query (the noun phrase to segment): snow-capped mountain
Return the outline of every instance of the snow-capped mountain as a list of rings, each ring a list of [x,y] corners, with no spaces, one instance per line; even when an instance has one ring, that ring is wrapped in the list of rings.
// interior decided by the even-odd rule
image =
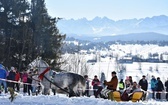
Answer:
[[[164,34],[168,35],[168,16],[162,15],[158,16],[155,16],[150,18],[148,17],[140,19],[127,19],[115,21],[110,19],[106,17],[101,18],[99,17],[95,17],[94,19],[90,20],[88,20],[85,18],[80,19],[76,20],[72,19],[68,20],[64,19],[60,20],[57,24],[57,26],[61,33],[64,33],[68,35],[75,34],[79,35],[92,36],[107,36],[112,35],[110,36],[121,34],[138,33],[153,32],[157,33]]]

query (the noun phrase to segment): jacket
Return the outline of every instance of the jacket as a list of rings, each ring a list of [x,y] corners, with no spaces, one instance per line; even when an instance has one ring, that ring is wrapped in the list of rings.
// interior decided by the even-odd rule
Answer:
[[[14,82],[15,78],[16,73],[12,71],[10,71],[8,75],[8,80],[13,80]]]
[[[154,78],[152,78],[151,81],[151,88],[154,89],[156,88],[157,80]]]
[[[7,75],[7,73],[5,69],[1,68],[0,69],[0,78],[5,79],[6,79]]]
[[[15,76],[15,81],[19,81],[20,77],[20,73],[18,71]]]
[[[157,84],[157,88],[156,91],[160,91],[164,90],[164,87],[162,81],[158,80]]]
[[[116,91],[118,83],[118,79],[117,76],[113,76],[115,77],[112,77],[111,81],[103,83],[106,85],[107,85],[107,89],[109,89],[115,91]]]
[[[168,91],[168,79],[165,83],[166,91],[167,93]]]
[[[141,89],[143,89],[145,91],[147,91],[148,87],[148,83],[146,79],[145,80],[141,79],[139,82],[140,87],[141,85]]]

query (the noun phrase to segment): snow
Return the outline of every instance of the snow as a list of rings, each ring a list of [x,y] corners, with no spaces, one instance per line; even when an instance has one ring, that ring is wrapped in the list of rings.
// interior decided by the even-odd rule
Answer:
[[[136,102],[134,103],[130,101],[128,102],[119,102],[113,101],[106,99],[96,98],[92,96],[90,97],[72,97],[70,98],[64,95],[58,94],[54,96],[55,95],[47,95],[29,96],[24,96],[21,94],[19,94],[13,102],[9,102],[11,101],[7,98],[10,96],[0,96],[0,105],[164,105],[168,103],[167,101],[160,101],[152,100]]]
[[[165,101],[165,95],[162,95],[163,100],[152,100],[150,97],[150,86],[149,84],[149,89],[148,96],[147,100],[134,103],[130,101],[128,102],[117,102],[105,99],[100,98],[96,98],[93,96],[88,97],[84,96],[80,97],[72,97],[70,98],[65,95],[61,94],[53,95],[49,95],[27,96],[23,96],[23,94],[22,93],[18,93],[15,100],[11,103],[9,99],[9,95],[0,96],[0,105],[164,105],[168,104],[168,101]],[[134,81],[139,81],[140,78],[141,80],[142,75],[146,75],[149,82],[150,79],[153,74],[156,78],[160,76],[163,83],[164,83],[167,78],[168,70],[168,64],[164,63],[141,63],[142,70],[138,70],[139,64],[137,63],[133,63],[131,64],[124,64],[125,67],[126,65],[126,72],[122,75],[124,76],[120,76],[119,73],[117,74],[119,79],[123,78],[124,79],[128,76],[132,76]],[[143,45],[145,46],[137,45],[127,45],[123,46],[119,45],[113,45],[112,47],[113,53],[117,53],[121,56],[125,54],[122,52],[129,53],[130,53],[130,49],[132,53],[139,54],[139,53],[143,55],[143,56],[147,56],[149,52],[153,53],[157,52],[162,53],[162,52],[166,52],[168,48],[167,47],[161,47],[154,45]],[[111,78],[111,72],[116,70],[116,64],[114,59],[111,59],[107,57],[105,58],[101,58],[101,60],[93,64],[89,64],[91,69],[88,74],[89,77],[92,78],[96,75],[98,75],[99,79],[100,77],[101,72],[104,72],[106,76],[108,82]],[[103,52],[98,52],[101,54],[107,54],[111,51],[105,51]],[[87,55],[86,59],[88,59],[87,57],[91,58],[96,55]],[[159,71],[156,71],[156,66],[158,66]]]

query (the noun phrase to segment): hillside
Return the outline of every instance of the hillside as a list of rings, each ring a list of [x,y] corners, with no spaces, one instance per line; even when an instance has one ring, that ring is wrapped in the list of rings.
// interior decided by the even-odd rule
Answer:
[[[74,39],[85,40],[93,42],[102,42],[115,41],[119,41],[117,40],[124,41],[168,41],[168,35],[162,34],[151,32],[148,32],[144,33],[137,33],[123,34],[112,36],[101,36],[85,35],[81,35],[81,36],[74,34],[69,36],[76,38]]]

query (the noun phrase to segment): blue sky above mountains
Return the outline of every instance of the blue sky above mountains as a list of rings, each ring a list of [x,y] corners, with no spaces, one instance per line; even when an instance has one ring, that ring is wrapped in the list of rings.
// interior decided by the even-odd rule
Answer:
[[[75,19],[79,19],[84,17],[90,20],[96,17],[96,16],[101,17],[107,17],[114,20],[129,19],[137,18],[138,19],[148,17],[150,17],[162,15],[167,15],[168,17],[168,8],[167,3],[168,5],[168,0],[46,0],[46,6],[50,15],[53,17],[59,17],[67,19],[71,19],[71,18]]]

